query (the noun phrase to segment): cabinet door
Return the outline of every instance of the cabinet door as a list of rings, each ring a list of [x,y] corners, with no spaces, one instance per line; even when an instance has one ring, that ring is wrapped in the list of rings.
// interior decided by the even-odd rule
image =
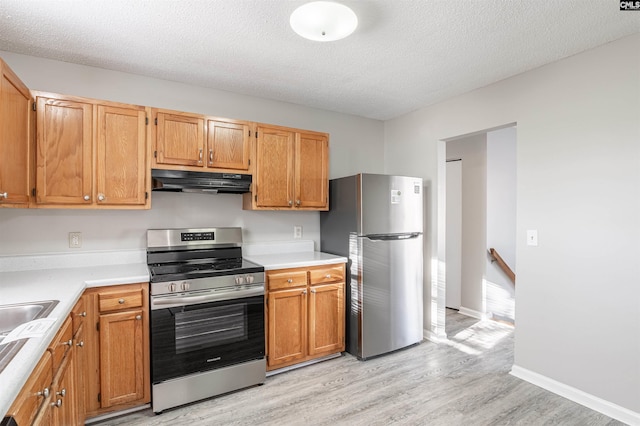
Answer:
[[[248,171],[249,167],[249,124],[209,120],[207,122],[207,167]]]
[[[295,207],[328,210],[328,141],[326,137],[318,135],[301,133],[296,135],[295,152],[296,165],[295,166]]]
[[[253,193],[257,196],[256,203],[257,207],[268,207],[291,208],[293,204],[293,155],[294,133],[282,130],[263,127],[257,129],[258,134],[256,152],[256,168],[255,181],[256,189]]]
[[[75,378],[74,349],[66,354],[65,359],[57,374],[52,387],[54,391],[52,396],[53,420],[53,425],[65,425],[74,426],[79,424],[76,420],[77,412],[76,399]]]
[[[310,287],[309,308],[309,354],[314,355],[339,352],[344,350],[345,311],[344,310],[344,283],[336,283],[334,284],[323,284]]]
[[[74,337],[74,375],[75,379],[73,396],[76,409],[73,420],[75,424],[81,425],[85,424],[85,415],[86,411],[85,404],[85,384],[88,377],[87,371],[88,365],[88,349],[85,342],[84,331],[84,324],[81,324],[77,330]]]
[[[268,360],[268,368],[274,367],[306,357],[307,321],[307,287],[295,289],[269,292],[267,305],[268,315],[268,346],[267,350]]]
[[[51,385],[53,380],[52,373],[53,372],[52,359],[50,353],[46,351],[34,369],[18,396],[9,409],[7,413],[11,415],[19,425],[40,424],[48,424],[48,410],[50,401]],[[34,421],[38,418],[44,419],[41,421]]]
[[[100,315],[100,371],[101,393],[101,406],[104,408],[137,400],[142,399],[144,395],[144,359],[143,336],[143,310]]]
[[[204,145],[204,119],[198,116],[171,114],[158,111],[156,121],[157,126],[156,141],[156,163],[159,164],[193,166],[203,167]]]
[[[37,202],[43,204],[90,204],[92,191],[92,123],[93,105],[69,100],[41,97],[37,97],[37,157],[36,162]]]
[[[96,202],[101,205],[143,205],[147,202],[145,196],[146,188],[146,115],[143,107],[135,107],[127,108],[98,105],[97,110],[97,160],[96,165],[97,191]]]
[[[0,161],[2,165],[0,169],[0,206],[9,205],[27,207],[30,197],[30,173],[32,169],[32,164],[30,160],[31,150],[30,114],[31,98],[28,88],[21,82],[2,60],[0,60]]]

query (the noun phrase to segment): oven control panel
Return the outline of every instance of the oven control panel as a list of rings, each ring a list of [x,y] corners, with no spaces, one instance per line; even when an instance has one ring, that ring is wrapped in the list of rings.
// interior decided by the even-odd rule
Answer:
[[[186,241],[215,241],[215,236],[214,232],[181,232],[181,241],[185,242]]]
[[[254,273],[248,273],[201,278],[196,279],[151,283],[151,295],[173,294],[178,293],[195,292],[203,290],[217,289],[236,290],[244,289],[251,286],[263,284],[265,280],[265,276],[264,272],[258,272]]]

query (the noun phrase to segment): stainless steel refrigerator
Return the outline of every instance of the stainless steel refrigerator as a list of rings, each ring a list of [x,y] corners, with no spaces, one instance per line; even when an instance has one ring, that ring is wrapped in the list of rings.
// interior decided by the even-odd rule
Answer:
[[[329,212],[321,212],[321,251],[348,257],[346,300],[346,350],[362,360],[409,346],[421,342],[423,334],[423,191],[421,178],[372,174],[360,174],[331,180],[329,188]]]

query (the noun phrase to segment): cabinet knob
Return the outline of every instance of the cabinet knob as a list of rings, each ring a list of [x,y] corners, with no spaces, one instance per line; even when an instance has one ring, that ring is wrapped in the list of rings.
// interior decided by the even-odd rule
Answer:
[[[105,195],[101,193],[99,194],[98,195],[98,201],[104,201],[105,199]]]
[[[305,295],[307,294],[307,290],[306,289],[302,291],[302,294]]]
[[[288,279],[287,280],[288,283],[292,283],[294,281],[290,278]]]
[[[120,304],[124,304],[125,302],[125,300],[121,298],[121,299],[118,300],[119,305]]]
[[[66,395],[66,390],[64,387],[61,391],[57,392],[56,391],[56,395],[58,395],[62,397],[65,397]]]
[[[299,199],[297,200],[296,201],[296,205],[299,206],[300,206],[301,202]]]
[[[50,393],[50,392],[49,388],[44,388],[43,390],[36,393],[36,396],[41,396],[45,398],[49,397]]]
[[[141,320],[142,319],[141,315],[138,315],[134,318],[137,320]]]
[[[290,201],[289,199],[288,204],[290,207],[293,203],[293,201],[291,200]]]
[[[316,293],[316,290],[314,289],[309,290],[312,292],[310,293]]]
[[[51,403],[51,406],[56,407],[58,408],[62,406],[62,401],[61,399],[57,399],[57,401],[53,403]]]
[[[62,345],[71,346],[73,345],[73,340],[71,339],[67,341],[62,343]]]
[[[0,199],[4,198],[4,199],[8,198],[8,193],[6,192],[2,192],[4,193],[0,193]]]
[[[84,345],[84,343],[85,342],[81,341],[77,343],[76,346],[81,347],[85,346]]]
[[[84,195],[83,199],[86,201],[89,201],[90,200],[90,196],[88,195]]]
[[[326,274],[325,277],[326,279],[330,279],[331,277],[331,275],[330,274]]]
[[[81,318],[82,317],[86,317],[87,315],[86,311],[82,311],[84,312],[80,313]]]

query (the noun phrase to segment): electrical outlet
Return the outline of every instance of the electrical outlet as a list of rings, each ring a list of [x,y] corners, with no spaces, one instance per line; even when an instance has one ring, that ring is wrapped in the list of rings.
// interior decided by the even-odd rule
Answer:
[[[294,239],[298,239],[302,238],[302,226],[298,225],[294,225]]]
[[[538,246],[538,234],[537,230],[527,230],[526,234],[527,236],[527,245],[530,246]]]
[[[69,247],[72,248],[80,248],[82,245],[82,233],[80,232],[69,232],[68,237],[69,235]]]

